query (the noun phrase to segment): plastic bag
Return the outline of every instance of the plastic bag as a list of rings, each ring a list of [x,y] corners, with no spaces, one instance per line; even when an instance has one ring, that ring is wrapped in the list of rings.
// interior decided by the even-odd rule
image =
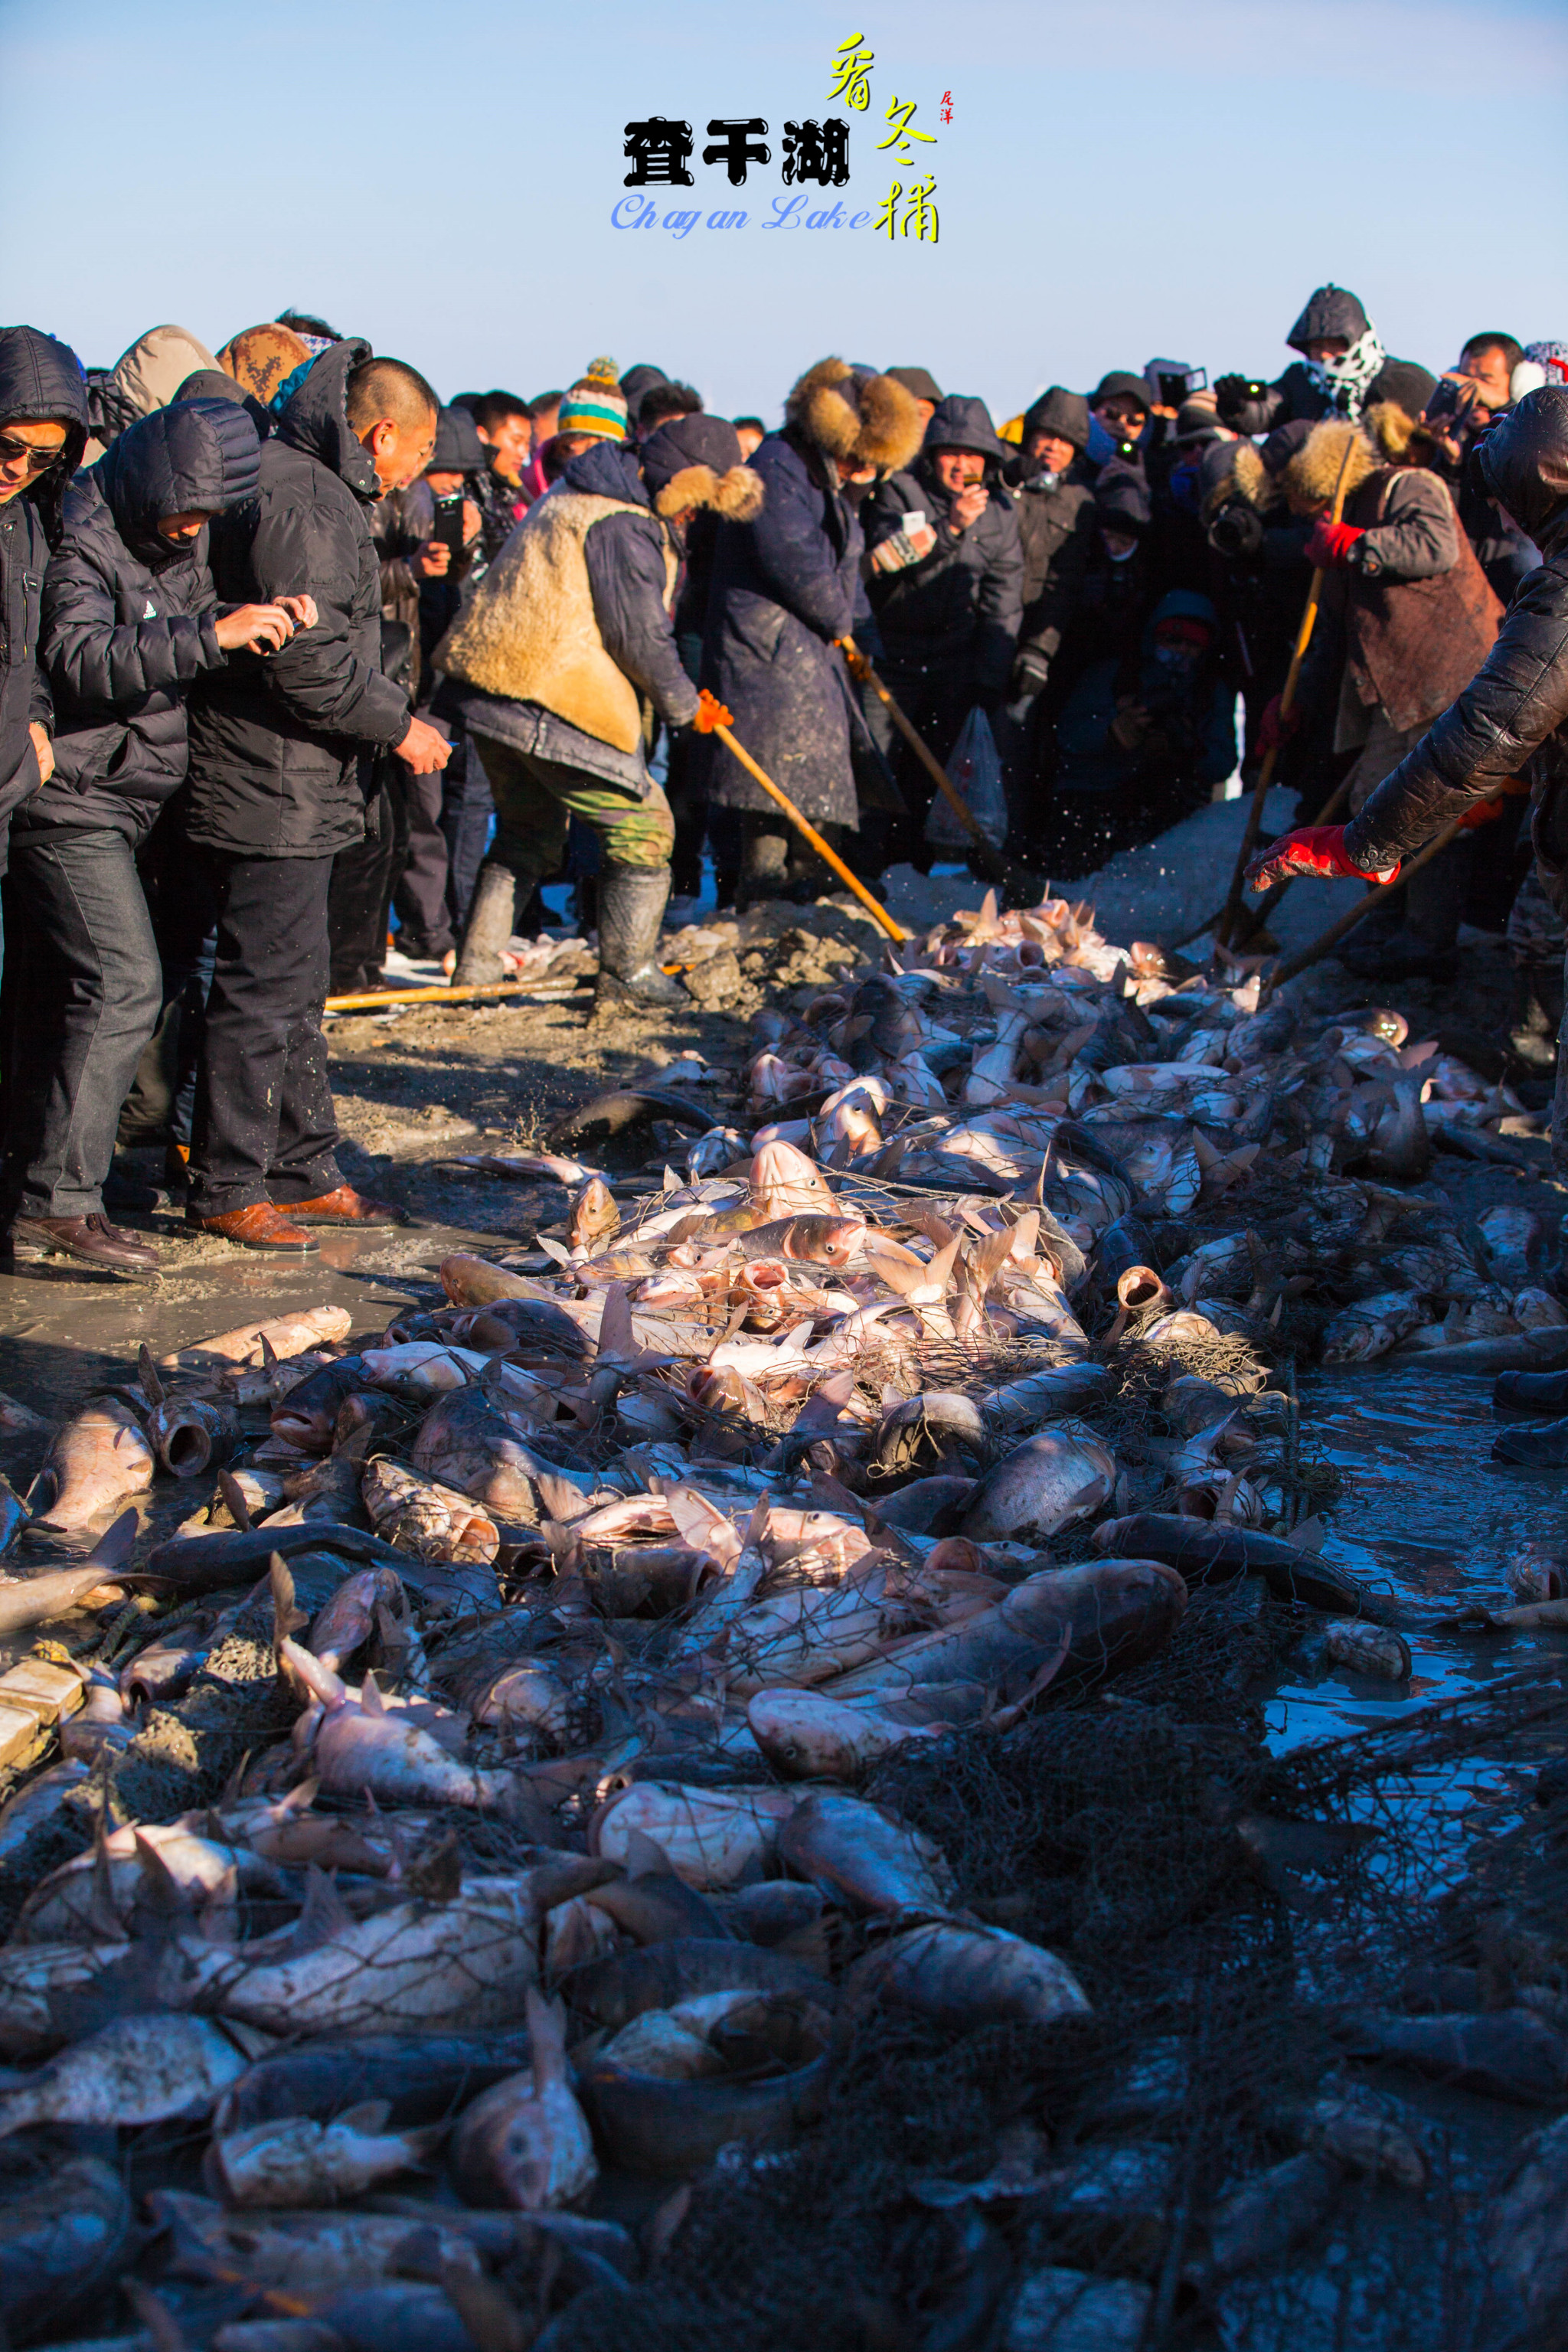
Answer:
[[[994,848],[1000,849],[1008,829],[1008,816],[1003,783],[1002,762],[989,720],[983,708],[973,706],[966,717],[945,768],[950,781],[975,819],[986,841]],[[964,852],[971,846],[971,837],[940,790],[934,792],[924,826],[925,840],[933,846]]]

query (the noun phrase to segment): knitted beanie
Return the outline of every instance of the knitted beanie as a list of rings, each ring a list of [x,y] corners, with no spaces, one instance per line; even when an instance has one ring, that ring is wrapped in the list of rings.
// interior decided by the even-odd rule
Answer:
[[[584,433],[617,441],[626,440],[628,427],[628,403],[619,385],[615,362],[606,356],[592,360],[585,376],[572,385],[562,400],[557,426],[558,433]]]

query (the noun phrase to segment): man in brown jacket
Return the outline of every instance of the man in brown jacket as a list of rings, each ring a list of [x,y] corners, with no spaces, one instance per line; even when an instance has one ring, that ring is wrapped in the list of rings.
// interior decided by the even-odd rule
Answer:
[[[1345,657],[1337,686],[1333,749],[1358,753],[1350,776],[1350,806],[1356,813],[1481,667],[1495,640],[1501,611],[1462,529],[1448,489],[1439,476],[1411,461],[1422,386],[1400,384],[1410,404],[1389,397],[1370,404],[1361,427],[1333,417],[1317,425],[1285,472],[1284,486],[1294,510],[1320,518],[1305,550],[1309,562],[1329,570],[1324,618],[1342,620]],[[1360,976],[1379,981],[1451,974],[1472,849],[1468,833],[1422,871],[1403,894],[1361,923],[1340,960]],[[1309,666],[1305,701],[1333,692],[1331,663],[1313,676]],[[1337,484],[1345,491],[1341,522],[1328,520]],[[1323,629],[1325,647],[1339,633]]]

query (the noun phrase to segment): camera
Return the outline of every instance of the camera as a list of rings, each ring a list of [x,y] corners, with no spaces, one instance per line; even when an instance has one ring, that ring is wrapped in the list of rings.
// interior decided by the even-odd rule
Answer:
[[[1207,526],[1207,539],[1215,552],[1229,562],[1254,561],[1263,549],[1265,529],[1262,518],[1255,508],[1242,499],[1235,498],[1226,500],[1214,514]]]
[[[1177,410],[1193,394],[1208,388],[1207,368],[1188,366],[1167,359],[1158,358],[1149,361],[1144,371],[1145,380],[1159,405]]]

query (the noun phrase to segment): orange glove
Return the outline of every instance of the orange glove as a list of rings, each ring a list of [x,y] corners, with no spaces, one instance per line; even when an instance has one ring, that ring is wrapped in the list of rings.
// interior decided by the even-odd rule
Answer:
[[[690,723],[696,731],[709,735],[719,726],[732,726],[734,715],[707,689],[700,690],[698,709]]]
[[[1503,813],[1509,795],[1503,791],[1491,797],[1473,803],[1458,816],[1458,822],[1460,829],[1474,829],[1495,820]]]

